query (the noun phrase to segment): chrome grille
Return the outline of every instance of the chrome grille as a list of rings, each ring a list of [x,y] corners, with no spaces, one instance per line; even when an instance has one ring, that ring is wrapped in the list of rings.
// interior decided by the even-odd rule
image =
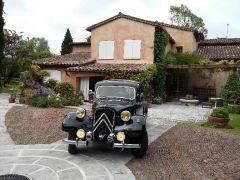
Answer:
[[[113,130],[115,122],[115,111],[109,108],[97,108],[94,114],[93,132],[94,138],[97,140],[106,141],[107,139],[107,137]]]

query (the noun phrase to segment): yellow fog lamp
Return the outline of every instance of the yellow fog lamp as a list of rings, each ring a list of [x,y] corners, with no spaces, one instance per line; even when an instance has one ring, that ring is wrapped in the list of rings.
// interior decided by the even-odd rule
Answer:
[[[84,130],[83,129],[79,129],[76,133],[76,134],[78,138],[83,139],[84,138],[86,134]]]
[[[125,140],[126,137],[124,132],[118,132],[116,136],[117,140],[121,142]]]
[[[81,108],[79,108],[78,110],[77,108],[76,115],[78,118],[83,118],[84,117],[86,113],[85,109]]]
[[[128,111],[126,110],[122,112],[121,115],[121,119],[126,122],[127,120],[128,122],[131,118],[131,113]]]

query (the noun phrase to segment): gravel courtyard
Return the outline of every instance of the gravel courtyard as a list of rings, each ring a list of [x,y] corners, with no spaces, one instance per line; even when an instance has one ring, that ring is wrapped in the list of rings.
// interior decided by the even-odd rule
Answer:
[[[14,145],[12,141],[9,138],[1,139],[0,150],[0,174],[14,173],[26,175],[33,179],[49,179],[47,180],[64,179],[124,179],[131,180],[135,178],[131,171],[126,167],[126,163],[133,158],[129,152],[121,152],[120,150],[116,150],[89,148],[82,147],[81,153],[75,156],[69,155],[67,151],[67,145],[62,143],[59,141],[55,143],[49,144],[25,145]],[[149,111],[149,116],[147,122],[147,126],[150,144],[151,143],[169,129],[174,126],[179,122],[203,121],[206,120],[207,114],[212,110],[208,109],[204,109],[198,106],[192,106],[176,105],[169,103],[171,104],[155,105]],[[5,116],[7,112],[15,104],[8,105],[8,94],[0,94],[0,126],[1,124],[0,133],[8,136],[5,125]],[[15,114],[11,115],[17,118],[22,116],[17,116],[18,108],[22,111],[23,107],[16,107],[14,110]],[[24,119],[24,125],[27,125],[27,119]],[[59,129],[56,125],[50,127]],[[22,125],[18,121],[18,127]],[[56,129],[52,130],[56,133]],[[21,121],[21,118],[16,120]],[[28,126],[29,129],[32,126]]]
[[[172,179],[194,179],[198,180],[213,179],[227,179],[236,180],[240,178],[240,158],[239,154],[240,150],[240,138],[238,135],[234,135],[219,131],[197,126],[192,124],[178,124],[165,133],[150,145],[147,155],[140,159],[132,159],[127,165],[132,171],[137,179],[141,179],[145,180],[152,179],[161,179],[165,180]]]

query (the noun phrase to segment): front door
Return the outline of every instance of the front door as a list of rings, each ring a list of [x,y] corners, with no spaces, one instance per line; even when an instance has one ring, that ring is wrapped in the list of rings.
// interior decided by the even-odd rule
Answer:
[[[89,86],[89,77],[82,77],[84,78],[80,78],[80,92],[82,92],[84,96],[84,100],[88,100]]]

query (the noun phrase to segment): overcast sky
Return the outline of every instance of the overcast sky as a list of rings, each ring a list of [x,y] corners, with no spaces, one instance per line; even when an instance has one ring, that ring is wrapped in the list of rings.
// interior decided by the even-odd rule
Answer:
[[[49,42],[51,51],[57,54],[60,52],[61,44],[67,28],[69,28],[74,41],[85,41],[85,38],[91,34],[85,29],[89,26],[103,20],[115,15],[119,12],[138,17],[150,20],[158,20],[169,24],[169,11],[170,5],[178,5],[183,4],[187,5],[190,10],[198,16],[202,17],[208,30],[208,38],[226,37],[227,22],[229,25],[229,32],[228,37],[240,37],[240,0],[5,0],[5,5],[4,9],[5,13],[4,17],[6,22],[5,28],[15,30],[18,32],[23,32],[24,37],[45,37]]]

